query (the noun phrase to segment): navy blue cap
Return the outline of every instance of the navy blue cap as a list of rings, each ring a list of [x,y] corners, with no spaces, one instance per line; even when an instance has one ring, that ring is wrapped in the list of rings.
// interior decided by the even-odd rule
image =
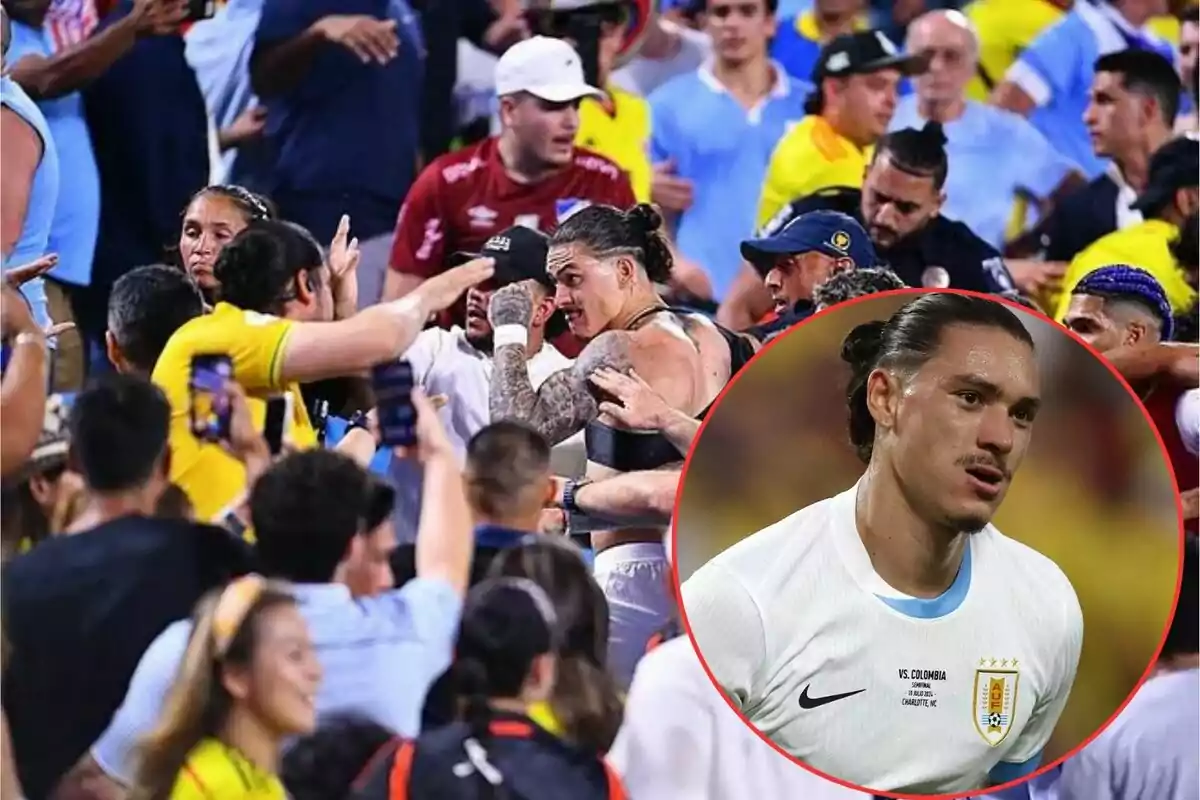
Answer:
[[[848,215],[833,211],[820,210],[798,215],[780,230],[766,237],[746,240],[741,243],[741,255],[760,272],[768,271],[776,255],[797,255],[809,252],[820,252],[835,258],[850,258],[855,267],[875,267],[878,261],[875,249],[866,231],[858,221]]]

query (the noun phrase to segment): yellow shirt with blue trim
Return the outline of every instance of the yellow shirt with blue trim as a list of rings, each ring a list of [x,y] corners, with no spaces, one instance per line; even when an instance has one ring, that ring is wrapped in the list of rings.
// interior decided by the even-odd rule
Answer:
[[[227,303],[218,303],[211,313],[189,321],[172,336],[155,366],[151,380],[165,392],[171,409],[170,432],[171,461],[170,479],[187,493],[198,519],[210,520],[234,501],[245,489],[246,476],[243,465],[217,445],[201,441],[192,434],[190,415],[190,374],[192,357],[196,355],[228,355],[233,363],[234,378],[248,396],[248,405],[255,424],[261,430],[264,422],[267,398],[283,391],[292,392],[294,414],[289,433],[292,445],[302,450],[316,445],[316,437],[297,384],[281,385],[282,362],[288,337],[295,323],[278,317],[240,309]]]
[[[1084,277],[1099,268],[1115,264],[1125,264],[1146,270],[1161,284],[1170,302],[1173,313],[1179,314],[1189,309],[1197,297],[1197,293],[1190,285],[1169,248],[1171,242],[1179,236],[1179,228],[1161,220],[1147,220],[1141,223],[1108,234],[1081,251],[1070,264],[1063,280],[1063,292],[1056,305],[1055,319],[1061,322],[1067,313],[1073,289]]]
[[[861,188],[872,148],[862,148],[840,134],[820,115],[808,115],[786,133],[775,148],[770,160],[761,194],[755,228],[761,229],[778,211],[791,202],[825,188],[840,186]]]
[[[640,202],[650,202],[652,171],[649,155],[651,132],[651,115],[649,103],[642,97],[611,85],[606,89],[611,105],[594,98],[584,98],[579,107],[579,126],[575,145],[595,151],[613,161],[629,175],[635,197]]]
[[[169,800],[276,800],[287,800],[288,795],[280,779],[256,766],[238,751],[213,737],[204,740],[190,752],[169,796]]]
[[[1007,70],[1040,33],[1063,17],[1067,12],[1047,0],[975,0],[962,10],[975,27],[980,44],[978,73],[967,86],[968,98],[982,101],[987,101],[993,88],[1003,80]],[[1150,31],[1177,46],[1180,36],[1180,23],[1174,16],[1161,16],[1152,19],[1146,24]]]

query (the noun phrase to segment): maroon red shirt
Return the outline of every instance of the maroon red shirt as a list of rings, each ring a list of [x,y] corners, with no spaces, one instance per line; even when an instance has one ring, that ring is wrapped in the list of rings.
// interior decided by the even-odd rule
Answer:
[[[610,160],[594,152],[578,147],[571,165],[557,173],[533,184],[518,183],[508,175],[499,157],[496,138],[490,138],[475,145],[441,156],[428,165],[418,177],[401,208],[392,247],[390,267],[402,273],[427,278],[444,271],[448,256],[459,251],[477,252],[491,235],[518,223],[550,234],[562,219],[589,204],[609,204],[625,210],[636,203],[627,173]],[[577,355],[581,342],[568,333],[554,342],[568,356]],[[442,322],[462,325],[464,311],[461,303]]]

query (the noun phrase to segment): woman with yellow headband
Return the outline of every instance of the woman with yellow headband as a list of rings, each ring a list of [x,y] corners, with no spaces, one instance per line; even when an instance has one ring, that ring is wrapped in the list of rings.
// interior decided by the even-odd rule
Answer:
[[[281,744],[287,737],[311,732],[316,726],[315,699],[322,675],[306,625],[287,587],[250,574],[207,597],[197,606],[196,620],[179,673],[155,731],[141,745],[138,772],[129,800],[216,800],[235,797],[245,800],[284,800],[288,797],[277,775]]]

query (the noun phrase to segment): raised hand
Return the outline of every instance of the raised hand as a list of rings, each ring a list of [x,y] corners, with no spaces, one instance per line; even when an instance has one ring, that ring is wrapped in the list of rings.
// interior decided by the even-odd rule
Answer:
[[[529,327],[533,314],[534,302],[531,286],[532,281],[521,281],[503,287],[494,292],[490,299],[488,310],[488,319],[494,329],[504,325],[518,325],[525,328]]]
[[[355,271],[361,257],[358,238],[350,238],[350,219],[348,215],[343,215],[329,247],[328,260],[332,281],[339,281],[345,276]]]
[[[490,258],[478,258],[450,269],[425,281],[412,293],[418,297],[426,315],[444,310],[454,305],[465,292],[469,288],[490,279],[494,273],[494,260]]]

